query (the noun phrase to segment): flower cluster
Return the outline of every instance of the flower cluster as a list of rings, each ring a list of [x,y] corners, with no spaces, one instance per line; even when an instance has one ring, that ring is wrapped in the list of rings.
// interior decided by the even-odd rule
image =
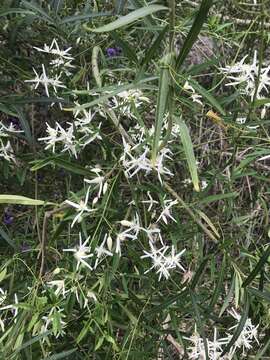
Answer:
[[[250,318],[248,318],[239,336],[236,341],[231,348],[229,352],[224,355],[222,355],[225,348],[229,343],[233,335],[228,333],[226,337],[218,339],[217,333],[217,329],[214,327],[214,336],[213,341],[206,338],[207,347],[208,355],[210,360],[232,360],[237,350],[242,348],[242,355],[246,357],[246,350],[252,349],[252,342],[256,341],[258,344],[257,331],[258,326],[255,327],[252,323]],[[206,359],[206,352],[205,343],[202,337],[195,330],[194,334],[190,337],[185,339],[192,343],[192,345],[188,347],[188,351],[189,359]],[[228,330],[233,330],[237,328],[241,317],[233,308],[229,313],[238,322]]]
[[[254,52],[253,60],[251,64],[245,62],[248,56],[249,55],[245,55],[242,60],[231,66],[227,66],[219,69],[228,76],[226,77],[232,81],[226,83],[226,86],[240,86],[240,92],[248,97],[253,100],[254,96],[259,99],[264,99],[269,94],[270,80],[270,65],[264,66],[263,64],[260,69],[260,66],[257,57],[257,51]],[[261,111],[261,117],[264,118],[266,114],[266,110],[270,105],[270,103],[266,103],[263,107]]]

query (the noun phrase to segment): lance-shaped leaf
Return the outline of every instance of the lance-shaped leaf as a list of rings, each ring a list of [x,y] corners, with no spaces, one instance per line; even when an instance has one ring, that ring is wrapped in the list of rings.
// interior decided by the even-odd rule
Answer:
[[[44,205],[45,203],[44,201],[40,200],[33,199],[26,197],[18,195],[10,195],[6,194],[8,195],[0,195],[0,204],[4,204],[2,203],[8,204],[12,204],[29,205],[33,205],[37,206],[40,205]]]
[[[150,5],[139,9],[132,12],[127,15],[123,16],[116,20],[108,24],[98,28],[94,29],[88,28],[90,27],[84,26],[85,30],[92,31],[98,33],[113,31],[114,30],[130,24],[138,20],[139,19],[149,15],[155,12],[168,9],[167,7],[159,5]]]
[[[176,62],[176,69],[180,69],[179,68],[183,63],[192,47],[196,40],[198,36],[205,21],[206,21],[209,10],[213,4],[213,0],[202,0],[200,8],[198,12],[191,28],[180,52]]]
[[[166,111],[170,87],[170,79],[169,66],[172,64],[173,58],[172,54],[168,53],[170,54],[166,54],[162,61],[161,66],[159,81],[159,88],[158,93],[157,106],[155,120],[155,128],[153,145],[152,152],[152,160],[153,164],[155,163],[157,154],[159,147],[159,143],[161,139],[162,126],[163,124]]]
[[[200,191],[198,174],[196,161],[194,153],[193,146],[188,127],[186,125],[181,119],[177,118],[176,118],[180,128],[180,135],[184,151],[188,165],[189,170],[195,191]]]

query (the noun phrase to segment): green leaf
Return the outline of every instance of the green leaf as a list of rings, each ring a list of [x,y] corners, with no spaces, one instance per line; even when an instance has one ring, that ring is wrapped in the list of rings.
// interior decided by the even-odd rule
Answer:
[[[86,176],[90,174],[89,170],[81,166],[76,163],[60,159],[54,159],[50,162],[73,173],[81,175]]]
[[[153,56],[157,50],[158,50],[165,35],[168,29],[168,28],[167,24],[156,38],[153,43],[148,50],[141,64],[142,68],[145,65],[149,64],[153,57]]]
[[[17,8],[9,8],[9,9],[1,11],[0,13],[0,17],[1,17],[12,14],[28,14],[32,15],[35,14],[31,11]]]
[[[79,22],[90,19],[98,17],[106,16],[110,16],[111,14],[111,12],[94,12],[89,14],[79,15],[69,16],[62,19],[59,24],[62,25],[62,24],[66,24],[74,22]]]
[[[198,12],[191,28],[189,32],[181,50],[178,56],[176,63],[176,70],[180,69],[179,68],[183,63],[192,47],[196,40],[200,32],[203,25],[207,18],[208,13],[213,3],[213,0],[202,0],[200,8]]]
[[[212,297],[211,301],[209,305],[210,311],[213,311],[213,309],[218,299],[221,292],[222,287],[224,283],[224,275],[226,267],[226,258],[224,255],[220,272],[214,293]],[[218,274],[218,269],[217,272]]]
[[[245,287],[251,283],[252,281],[262,269],[265,263],[267,262],[270,255],[270,244],[267,249],[265,251],[262,256],[253,270],[245,280],[242,285],[242,287]]]
[[[224,110],[220,104],[218,102],[211,94],[211,93],[203,88],[198,82],[194,80],[189,78],[188,81],[195,91],[200,94],[203,98],[207,100],[209,104],[210,104],[218,111],[223,115],[225,115],[226,114]]]
[[[5,195],[0,195],[0,204],[13,204],[30,205],[34,205],[36,206],[45,204],[45,201],[33,199],[18,195],[13,195],[3,194]]]
[[[66,357],[72,354],[77,351],[77,349],[73,349],[71,350],[66,351],[53,355],[52,355],[48,357],[41,359],[44,360],[56,360],[63,359],[63,358],[67,359]]]
[[[45,332],[39,335],[34,337],[28,341],[19,346],[13,353],[14,355],[18,353],[22,350],[30,346],[40,340],[46,337],[47,336],[52,332],[50,331],[45,331]]]
[[[145,87],[147,87],[148,86],[144,83],[149,82],[157,79],[157,77],[149,77],[145,78],[140,80],[140,81],[128,84],[121,86],[119,86],[108,94],[101,96],[98,98],[88,103],[86,103],[80,106],[81,110],[89,108],[95,106],[93,105],[101,104],[110,98],[114,96],[123,91],[134,89],[141,89]],[[100,88],[97,90],[103,93],[105,92],[104,88]]]
[[[190,136],[189,131],[186,125],[181,119],[177,118],[176,119],[180,128],[180,135],[185,154],[187,161],[190,174],[193,184],[195,191],[200,191],[198,174],[197,170],[197,166],[193,148],[192,141]]]
[[[47,21],[49,23],[54,24],[54,20],[36,3],[31,2],[24,0],[22,0],[21,5],[31,10],[35,13],[33,14],[37,14],[39,18],[40,18]]]
[[[206,197],[199,201],[200,204],[207,204],[218,201],[227,199],[236,198],[239,194],[236,192],[233,192],[224,194],[211,195]]]
[[[158,151],[161,138],[162,126],[164,121],[168,100],[170,85],[170,79],[169,66],[172,62],[172,54],[166,54],[162,61],[160,72],[159,83],[158,97],[157,102],[157,106],[155,120],[155,128],[153,144],[152,153],[152,161],[155,165],[156,158]]]
[[[270,303],[270,292],[266,290],[264,291],[260,291],[254,288],[248,288],[247,291],[251,294],[264,300]]]
[[[17,247],[15,243],[10,237],[4,230],[0,225],[0,238],[3,238],[9,245],[13,247],[14,251],[15,249],[16,251]]]
[[[241,318],[237,327],[230,341],[225,347],[221,356],[225,355],[227,353],[237,340],[243,329],[246,323],[248,316],[249,306],[249,302],[248,297],[246,297],[245,308]]]
[[[15,111],[17,112],[17,115],[19,119],[21,126],[25,134],[25,136],[29,144],[33,146],[34,145],[34,141],[29,124],[29,123],[26,118],[24,113],[21,108],[17,107],[15,107]]]
[[[132,48],[128,43],[128,42],[124,40],[114,32],[111,35],[117,44],[118,45],[122,48],[123,52],[128,58],[130,61],[136,64],[138,64],[138,61],[137,56],[135,52]]]
[[[2,282],[6,276],[7,271],[7,267],[6,267],[1,271],[0,276],[0,282]]]
[[[205,353],[206,360],[209,360],[208,347],[208,345],[204,329],[204,325],[202,321],[202,317],[197,303],[198,303],[198,300],[196,295],[194,292],[190,291],[190,295],[192,302],[193,307],[196,319],[196,323],[199,334],[202,336],[204,345]]]
[[[86,30],[98,33],[112,31],[119,28],[130,24],[139,19],[158,11],[164,10],[168,10],[168,8],[160,5],[151,5],[144,7],[134,11],[108,24],[103,26],[96,29],[91,29],[86,26],[84,26]]]

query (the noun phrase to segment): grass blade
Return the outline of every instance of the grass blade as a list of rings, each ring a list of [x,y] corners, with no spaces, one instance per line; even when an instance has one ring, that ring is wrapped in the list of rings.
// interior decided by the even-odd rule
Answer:
[[[248,286],[261,270],[266,262],[267,262],[270,255],[270,244],[267,249],[265,251],[257,264],[253,270],[245,280],[242,285],[242,287],[244,287]]]
[[[30,205],[34,205],[36,206],[45,204],[45,201],[33,199],[26,197],[18,195],[0,195],[0,204],[11,204]]]
[[[213,0],[202,0],[200,8],[198,12],[191,28],[189,32],[181,50],[176,61],[176,70],[178,70],[183,63],[192,47],[196,40],[207,17],[207,15],[213,3]]]
[[[161,138],[162,127],[166,111],[168,101],[170,80],[169,66],[172,61],[172,54],[167,54],[164,58],[162,62],[161,67],[159,81],[159,89],[158,93],[157,106],[155,120],[155,128],[153,145],[152,152],[152,162],[155,163],[158,151]]]
[[[113,32],[111,35],[117,44],[118,45],[122,48],[124,54],[127,56],[129,60],[137,65],[138,64],[138,60],[137,56],[135,52],[132,48],[128,43],[128,42],[122,39],[121,38],[117,33]]]
[[[17,248],[17,247],[15,243],[4,230],[0,225],[0,238],[3,238],[8,244],[14,248],[15,251]]]
[[[27,10],[16,8],[9,8],[9,9],[1,11],[0,13],[0,17],[3,17],[7,15],[14,14],[32,15],[34,15],[34,12]]]
[[[168,10],[168,8],[164,6],[158,5],[151,5],[144,7],[134,11],[108,24],[103,26],[96,29],[91,29],[89,28],[90,27],[84,26],[86,30],[98,33],[107,32],[112,31],[132,23],[139,19],[158,11],[164,10]]]
[[[63,358],[67,359],[67,357],[77,351],[77,349],[73,349],[71,350],[65,351],[58,354],[52,355],[48,357],[41,359],[44,360],[56,360],[63,359]]]
[[[195,191],[200,191],[198,174],[197,170],[197,166],[193,148],[193,146],[192,142],[188,128],[184,122],[180,119],[176,118],[180,128],[180,135],[184,151],[188,165],[189,170]]]
[[[76,22],[80,22],[86,20],[98,17],[106,16],[110,16],[112,15],[111,12],[94,12],[89,14],[79,15],[69,16],[62,19],[59,23],[60,25],[65,24]]]
[[[224,349],[222,354],[220,355],[222,356],[226,354],[234,344],[237,340],[243,329],[246,323],[248,317],[249,305],[249,301],[247,296],[246,295],[246,300],[245,307],[244,311],[237,327],[230,341],[226,346]]]

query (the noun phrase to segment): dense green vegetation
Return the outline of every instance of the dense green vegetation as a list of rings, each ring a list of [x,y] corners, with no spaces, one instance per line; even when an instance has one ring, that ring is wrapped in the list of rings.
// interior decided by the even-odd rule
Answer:
[[[265,359],[269,357],[270,289],[269,162],[270,152],[269,113],[270,67],[269,49],[270,37],[269,0],[215,0],[152,1],[144,0],[86,1],[78,0],[2,0],[0,6],[0,204],[0,360],[113,359],[212,359]]]

